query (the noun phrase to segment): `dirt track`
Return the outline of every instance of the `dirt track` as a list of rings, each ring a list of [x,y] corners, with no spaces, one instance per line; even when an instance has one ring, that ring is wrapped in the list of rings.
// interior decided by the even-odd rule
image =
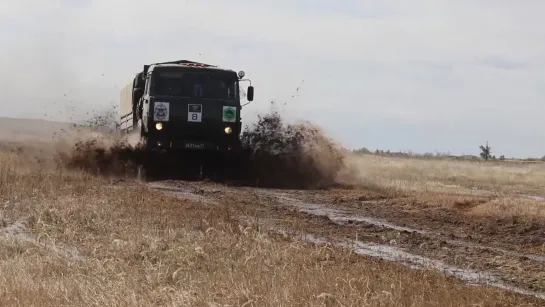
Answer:
[[[277,190],[229,187],[217,184],[176,181],[161,181],[148,184],[153,187],[181,197],[216,203],[219,207],[227,198],[240,204],[240,220],[280,233],[292,232],[302,234],[303,239],[319,243],[329,242],[351,248],[357,253],[403,263],[413,267],[437,269],[471,283],[491,285],[545,299],[545,251],[541,250],[545,242],[544,225],[539,222],[520,221],[516,219],[469,218],[462,212],[473,204],[466,202],[456,204],[454,209],[431,207],[410,198],[394,197],[373,191],[341,189],[326,191]]]

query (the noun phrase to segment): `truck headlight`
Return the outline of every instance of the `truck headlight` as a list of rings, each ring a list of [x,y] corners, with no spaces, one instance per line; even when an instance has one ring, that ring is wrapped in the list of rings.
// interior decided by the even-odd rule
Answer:
[[[224,130],[227,135],[228,133],[228,135],[232,133],[232,128],[230,127],[225,127],[225,129]]]
[[[156,123],[156,125],[155,126],[157,130],[162,130],[163,128],[163,124],[161,123]]]

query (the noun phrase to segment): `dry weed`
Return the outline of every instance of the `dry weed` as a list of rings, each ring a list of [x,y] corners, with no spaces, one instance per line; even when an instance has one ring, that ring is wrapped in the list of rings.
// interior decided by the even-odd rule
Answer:
[[[447,159],[431,159],[391,157],[386,157],[370,155],[358,155],[353,154],[347,160],[347,168],[351,171],[344,174],[344,180],[379,182],[380,185],[411,190],[421,190],[433,186],[441,186],[448,188],[458,189],[462,188],[503,189],[521,188],[540,189],[545,187],[545,164],[540,163],[530,164],[511,162],[495,162],[463,161]]]
[[[397,157],[385,157],[369,155],[351,155],[346,160],[347,167],[341,174],[338,179],[341,183],[352,184],[380,189],[399,195],[409,195],[417,198],[418,202],[433,206],[453,207],[455,203],[466,202],[481,204],[470,211],[477,214],[491,216],[523,216],[533,218],[545,218],[545,199],[538,197],[526,199],[531,196],[542,195],[545,187],[545,164],[540,163],[530,164],[511,162],[492,162],[462,161],[446,159],[428,159]]]
[[[65,169],[38,169],[32,172],[19,172],[17,156],[4,154],[0,160],[0,217],[0,302],[13,306],[261,306],[537,306],[537,302],[501,290],[469,286],[435,272],[411,270],[396,264],[360,257],[348,252],[326,246],[314,246],[264,233],[238,220],[237,204],[228,203],[219,205],[191,200],[178,199],[136,183],[117,181]]]
[[[512,198],[506,197],[504,198],[498,198],[477,206],[471,210],[472,214],[484,216],[509,217],[524,217],[530,219],[540,219],[545,220],[545,201],[541,200],[518,198]]]

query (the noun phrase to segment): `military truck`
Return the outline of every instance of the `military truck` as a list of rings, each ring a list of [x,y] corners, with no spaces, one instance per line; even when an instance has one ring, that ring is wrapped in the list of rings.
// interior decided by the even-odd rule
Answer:
[[[186,60],[148,64],[122,89],[120,97],[120,130],[125,133],[139,135],[143,146],[148,151],[163,151],[181,153],[191,152],[201,157],[205,154],[226,155],[235,155],[241,151],[240,133],[242,128],[240,112],[243,106],[253,101],[254,90],[250,79],[243,79],[245,75],[244,71],[237,72],[209,64]],[[250,82],[246,92],[247,103],[241,106],[240,84],[243,80]]]

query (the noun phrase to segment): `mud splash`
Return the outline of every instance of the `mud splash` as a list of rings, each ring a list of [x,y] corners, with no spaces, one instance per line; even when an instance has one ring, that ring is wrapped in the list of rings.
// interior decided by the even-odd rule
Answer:
[[[141,147],[139,143],[140,138],[134,134],[125,135],[120,133],[118,129],[117,114],[116,105],[109,110],[100,110],[91,115],[89,119],[74,123],[71,127],[76,136],[67,139],[59,140],[55,159],[57,166],[73,170],[80,170],[94,175],[110,177],[138,178],[139,174],[139,166],[144,164],[148,161],[150,161],[149,157]]]
[[[83,170],[94,175],[111,176],[136,177],[138,173],[138,164],[145,161],[144,152],[122,141],[107,142],[107,138],[101,136],[90,139],[77,141],[69,151],[59,151],[57,155],[57,160],[60,165],[69,169]]]
[[[265,116],[259,116],[256,124],[246,129],[241,136],[243,146],[250,154],[249,168],[251,172],[248,177],[259,181],[259,186],[289,188],[326,188],[335,185],[337,176],[344,166],[345,152],[317,126],[307,122],[302,122],[295,124],[285,125],[279,113],[275,111]]]
[[[239,185],[267,187],[310,189],[331,187],[336,184],[337,175],[344,166],[344,151],[330,139],[326,135],[320,128],[307,122],[303,122],[286,126],[277,112],[273,112],[259,117],[258,122],[251,126],[247,126],[241,135],[241,140],[244,151],[243,157],[237,167],[228,169],[222,179],[208,178],[214,181],[228,181],[232,178],[242,178]],[[167,163],[162,163],[167,159],[157,158],[153,159],[137,146],[131,136],[123,137],[111,132],[112,123],[104,120],[112,117],[101,117],[97,119],[88,121],[96,133],[76,142],[70,150],[58,153],[60,164],[70,169],[81,169],[96,175],[134,177],[138,176],[138,165],[145,165],[146,169],[153,171],[149,179],[153,180],[176,179],[189,179],[184,172],[186,165],[172,167],[178,162],[169,158]],[[176,174],[168,173],[171,169],[176,169]],[[102,128],[107,126],[108,130]]]

